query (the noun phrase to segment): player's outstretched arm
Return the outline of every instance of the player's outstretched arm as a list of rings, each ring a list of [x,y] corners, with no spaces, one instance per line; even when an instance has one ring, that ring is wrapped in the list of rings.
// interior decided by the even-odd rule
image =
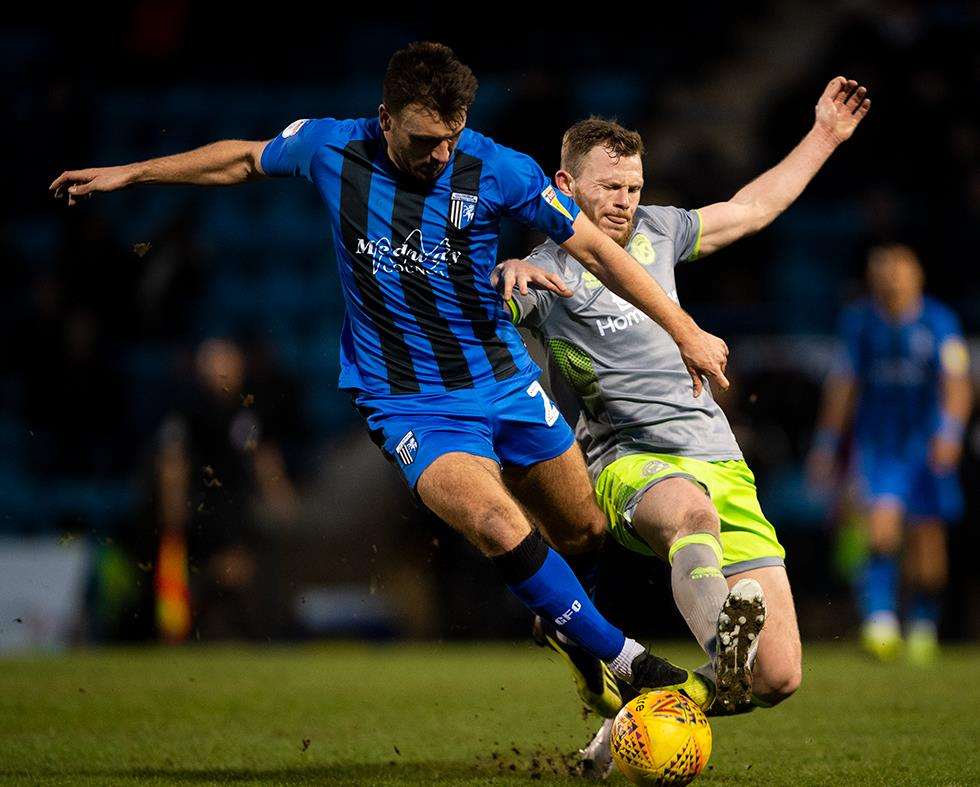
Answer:
[[[871,103],[865,87],[845,77],[837,77],[831,80],[816,104],[814,125],[787,157],[737,192],[729,201],[712,204],[700,209],[702,223],[700,254],[709,254],[767,226],[794,202],[838,146],[849,138],[869,111]]]
[[[80,197],[100,192],[110,192],[141,183],[208,185],[234,185],[263,175],[259,160],[268,141],[224,140],[184,153],[124,165],[64,171],[48,188],[58,198],[67,198],[68,205],[74,205]]]
[[[807,481],[812,489],[823,492],[829,491],[833,485],[837,456],[841,438],[851,421],[856,406],[858,389],[857,379],[851,374],[839,370],[831,373],[828,377],[824,387],[823,398],[810,451],[806,463]]]
[[[574,234],[560,245],[613,292],[633,304],[667,331],[677,344],[684,362],[692,378],[695,397],[700,394],[702,387],[701,375],[706,375],[717,382],[724,390],[730,386],[725,374],[728,356],[728,348],[724,341],[700,329],[694,321],[628,253],[597,228],[584,214],[580,212],[573,224]]]

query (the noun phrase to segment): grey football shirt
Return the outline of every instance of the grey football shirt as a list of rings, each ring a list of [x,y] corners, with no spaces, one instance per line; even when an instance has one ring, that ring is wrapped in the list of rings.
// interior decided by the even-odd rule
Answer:
[[[694,398],[691,378],[671,337],[643,313],[608,289],[554,242],[549,241],[536,248],[527,259],[539,267],[559,273],[574,294],[567,299],[546,291],[531,290],[527,296],[514,294],[514,319],[531,330],[549,351],[553,375],[556,368],[574,396],[580,413],[576,433],[594,476],[615,459],[640,451],[675,454],[710,461],[743,458],[726,416],[714,400],[707,384],[699,398]],[[677,262],[697,257],[700,238],[700,214],[672,207],[641,206],[634,217],[635,228],[626,249],[677,302],[674,268]]]

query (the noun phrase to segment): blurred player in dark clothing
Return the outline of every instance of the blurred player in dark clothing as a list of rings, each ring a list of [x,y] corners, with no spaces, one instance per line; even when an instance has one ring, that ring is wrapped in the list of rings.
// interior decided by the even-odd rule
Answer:
[[[188,636],[192,617],[201,636],[256,636],[260,633],[258,615],[249,614],[249,602],[260,576],[259,570],[261,532],[256,528],[251,505],[260,501],[267,516],[286,523],[295,516],[298,501],[275,437],[275,421],[245,389],[246,362],[242,351],[232,341],[210,338],[199,347],[195,360],[195,385],[162,428],[156,466],[157,510],[162,532],[157,571],[157,616],[161,635],[175,641]]]

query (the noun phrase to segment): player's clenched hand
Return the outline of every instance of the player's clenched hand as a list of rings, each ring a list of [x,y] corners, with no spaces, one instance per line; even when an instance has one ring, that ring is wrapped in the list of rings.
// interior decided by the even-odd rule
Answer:
[[[850,138],[857,126],[869,111],[871,102],[867,95],[867,88],[854,80],[843,77],[835,77],[828,84],[815,107],[815,126],[827,134],[837,144]]]
[[[556,273],[546,271],[524,260],[518,259],[511,259],[498,264],[494,269],[491,275],[491,283],[500,293],[505,302],[511,299],[515,284],[522,295],[526,295],[529,288],[542,289],[553,292],[563,297],[570,297],[572,293],[568,288],[561,276]]]
[[[74,205],[80,197],[90,195],[97,192],[107,192],[126,187],[132,183],[133,172],[129,166],[116,166],[65,171],[49,185],[49,190],[57,199],[66,198],[69,206]]]
[[[960,461],[962,450],[962,446],[960,440],[951,440],[940,435],[933,438],[929,452],[929,462],[932,469],[936,474],[945,475],[955,471]]]
[[[694,396],[698,398],[703,388],[702,375],[705,375],[719,384],[723,390],[727,390],[730,385],[725,375],[729,351],[725,341],[695,326],[688,334],[676,340],[682,359],[692,378]]]

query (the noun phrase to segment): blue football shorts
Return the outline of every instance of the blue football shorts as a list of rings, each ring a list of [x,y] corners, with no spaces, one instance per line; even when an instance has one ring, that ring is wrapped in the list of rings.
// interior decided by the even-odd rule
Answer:
[[[873,504],[891,499],[899,503],[909,517],[939,519],[948,522],[958,519],[962,515],[964,502],[957,472],[939,475],[929,466],[927,446],[922,446],[920,451],[910,452],[910,456],[895,456],[870,447],[859,446],[856,455],[856,465],[859,487],[866,503]]]
[[[493,385],[455,391],[416,394],[382,395],[359,393],[354,398],[355,407],[365,420],[373,439],[402,474],[410,488],[414,489],[421,474],[436,459],[446,453],[460,452],[488,458],[503,466],[525,467],[560,456],[574,444],[574,433],[545,392],[536,376],[521,375]]]

